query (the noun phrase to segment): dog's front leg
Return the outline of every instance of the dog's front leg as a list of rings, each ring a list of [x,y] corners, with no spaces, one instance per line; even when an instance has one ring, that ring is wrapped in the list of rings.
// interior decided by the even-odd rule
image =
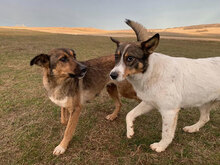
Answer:
[[[136,117],[137,117],[143,114],[150,112],[153,108],[152,106],[148,104],[143,101],[141,103],[137,105],[134,109],[129,112],[126,117],[127,133],[127,138],[131,138],[133,136],[134,132],[133,123]]]
[[[69,110],[69,120],[65,131],[64,136],[62,140],[58,146],[54,149],[53,154],[55,155],[59,155],[64,153],[67,148],[67,147],[69,143],[72,138],[72,137],[75,132],[76,126],[78,122],[79,117],[81,110],[81,106],[79,105],[77,106],[75,106],[75,108],[71,110]]]
[[[68,121],[68,110],[66,108],[62,107],[61,108],[61,124],[62,124],[66,125]]]
[[[160,142],[151,144],[150,146],[152,150],[155,150],[157,152],[161,152],[165,150],[172,141],[174,137],[176,127],[177,123],[178,115],[179,110],[160,110],[160,112],[162,116],[162,138]]]

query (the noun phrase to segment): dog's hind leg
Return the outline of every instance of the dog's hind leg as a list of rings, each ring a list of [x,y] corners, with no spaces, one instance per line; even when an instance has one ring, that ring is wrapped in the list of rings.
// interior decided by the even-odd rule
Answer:
[[[61,108],[61,124],[62,124],[66,125],[68,121],[68,110],[62,107]]]
[[[136,117],[137,117],[143,114],[147,113],[153,109],[153,107],[152,106],[147,104],[143,101],[141,103],[137,105],[134,109],[129,112],[126,117],[127,133],[127,138],[131,138],[133,136],[134,132],[133,127],[133,123]]]
[[[108,93],[114,101],[115,103],[115,109],[112,114],[107,115],[106,118],[108,120],[113,121],[116,117],[117,119],[117,117],[122,105],[120,100],[119,95],[117,88],[117,86],[113,83],[109,84],[106,86],[106,88]]]
[[[186,132],[192,133],[194,132],[198,132],[200,128],[204,126],[210,119],[210,112],[212,107],[212,103],[207,103],[209,104],[206,104],[202,106],[199,108],[200,112],[200,118],[198,122],[193,125],[184,127],[183,130]]]

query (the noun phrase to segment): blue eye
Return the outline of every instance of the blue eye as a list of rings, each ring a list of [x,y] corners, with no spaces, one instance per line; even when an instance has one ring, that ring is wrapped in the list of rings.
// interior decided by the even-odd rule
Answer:
[[[69,60],[65,57],[60,58],[62,59],[58,59],[63,62],[67,62]]]
[[[134,57],[130,56],[127,57],[127,62],[132,62],[134,59]]]

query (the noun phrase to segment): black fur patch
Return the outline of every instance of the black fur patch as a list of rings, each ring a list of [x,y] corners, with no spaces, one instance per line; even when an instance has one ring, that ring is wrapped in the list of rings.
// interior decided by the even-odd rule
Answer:
[[[44,66],[45,64],[49,62],[50,58],[47,54],[41,54],[33,58],[30,62],[30,64],[31,66],[35,64],[40,66]]]

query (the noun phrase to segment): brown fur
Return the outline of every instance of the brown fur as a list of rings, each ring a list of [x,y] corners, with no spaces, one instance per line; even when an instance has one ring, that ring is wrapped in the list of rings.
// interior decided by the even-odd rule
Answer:
[[[42,54],[37,56],[31,60],[31,65],[35,64],[43,67],[43,84],[47,91],[50,98],[52,98],[58,102],[67,98],[64,106],[65,107],[61,106],[61,124],[67,124],[63,139],[59,145],[63,148],[66,149],[75,131],[79,116],[82,109],[82,105],[96,96],[100,93],[105,86],[106,86],[108,92],[115,102],[115,109],[112,114],[107,116],[107,120],[113,120],[116,118],[121,107],[121,103],[119,97],[119,93],[124,97],[135,99],[139,100],[132,86],[126,80],[117,84],[112,82],[109,77],[109,74],[115,63],[114,55],[110,55],[86,61],[79,62],[76,60],[74,51],[70,49],[54,49],[48,54]],[[82,72],[82,68],[85,68],[86,65],[87,71],[85,75]]]

